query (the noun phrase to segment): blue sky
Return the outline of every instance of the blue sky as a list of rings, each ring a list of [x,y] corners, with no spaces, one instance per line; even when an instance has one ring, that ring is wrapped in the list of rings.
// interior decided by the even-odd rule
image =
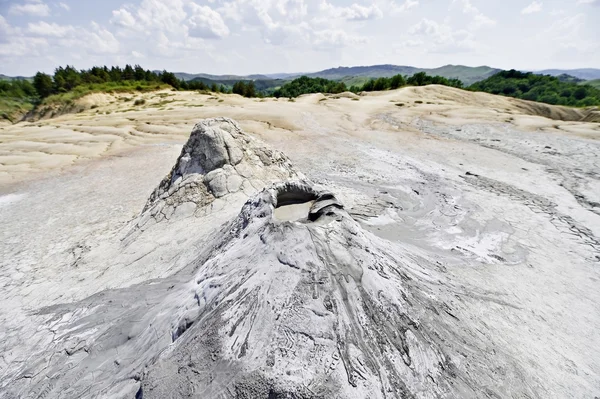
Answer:
[[[57,66],[69,64],[79,68],[88,68],[94,65],[110,65],[139,64],[146,68],[197,73],[237,74],[314,71],[331,67],[389,63],[422,67],[434,67],[447,64],[486,65],[503,68],[527,69],[600,67],[600,0],[296,0],[107,0],[103,1],[67,0],[0,0],[0,73],[11,75],[32,75],[37,71],[52,72]]]

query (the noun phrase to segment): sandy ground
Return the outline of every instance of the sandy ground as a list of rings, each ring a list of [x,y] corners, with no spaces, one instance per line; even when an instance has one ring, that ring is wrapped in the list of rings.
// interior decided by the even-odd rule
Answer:
[[[328,128],[342,131],[350,137],[365,128],[389,131],[418,132],[412,125],[417,116],[433,122],[455,125],[480,122],[506,124],[520,130],[547,132],[594,139],[600,134],[600,126],[596,123],[566,122],[537,116],[546,112],[556,118],[563,116],[574,117],[560,109],[483,93],[471,93],[440,86],[429,86],[378,93],[372,93],[365,96],[345,95],[338,96],[309,95],[290,101],[286,99],[245,99],[236,95],[201,95],[191,92],[178,92],[166,91],[148,94],[92,95],[79,101],[84,105],[92,108],[77,114],[69,114],[51,119],[0,126],[0,189],[6,191],[10,185],[37,177],[38,173],[46,173],[100,157],[118,154],[123,150],[167,143],[183,143],[196,120],[207,117],[224,116],[235,118],[247,130],[271,142],[282,136],[304,140],[307,118],[314,118]],[[137,99],[147,100],[144,105],[133,105]]]
[[[108,243],[120,239],[128,222],[138,215],[149,195],[174,163],[194,124],[205,117],[226,116],[237,120],[245,131],[287,154],[298,170],[335,193],[365,229],[392,243],[400,243],[438,258],[448,279],[456,289],[454,303],[462,320],[471,320],[482,328],[477,338],[477,351],[502,352],[504,359],[495,371],[498,379],[487,382],[491,393],[508,392],[511,397],[561,397],[592,398],[600,395],[600,140],[600,124],[544,118],[543,113],[558,119],[565,111],[550,107],[542,113],[528,102],[434,86],[368,94],[361,97],[310,95],[295,99],[246,99],[233,95],[209,96],[186,92],[166,92],[137,95],[102,96],[91,100],[96,108],[47,120],[0,126],[0,337],[0,396],[15,384],[16,371],[30,362],[32,354],[52,341],[52,332],[42,335],[47,318],[37,312],[60,303],[75,303],[105,290],[126,287],[170,275],[190,259],[193,247],[172,237],[160,243],[156,235],[114,261],[101,255],[114,250]],[[238,198],[232,207],[201,221],[177,225],[182,235],[193,226],[200,240],[237,213],[246,198]],[[138,97],[147,100],[144,105],[133,106]]]

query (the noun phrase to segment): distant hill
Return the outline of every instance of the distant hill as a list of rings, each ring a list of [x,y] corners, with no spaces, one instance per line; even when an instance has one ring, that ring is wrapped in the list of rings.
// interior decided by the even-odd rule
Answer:
[[[492,68],[487,66],[473,67],[458,65],[448,65],[437,68],[420,68],[409,66],[403,66],[387,64],[382,65],[344,67],[340,67],[328,69],[316,72],[300,73],[279,73],[263,75],[250,75],[246,76],[230,75],[221,75],[178,73],[174,73],[177,78],[189,81],[200,78],[218,82],[224,81],[257,80],[267,80],[271,79],[290,80],[302,76],[325,78],[331,80],[342,81],[348,85],[356,84],[360,85],[372,78],[387,77],[391,77],[398,74],[409,76],[409,77],[419,72],[423,72],[433,76],[437,75],[450,79],[460,79],[466,86],[487,78],[500,71],[500,69]]]
[[[581,79],[588,80],[600,79],[600,69],[590,68],[584,68],[582,69],[573,69],[569,70],[553,69],[549,69],[538,71],[532,71],[533,73],[546,75],[557,76],[565,74],[576,77]]]
[[[450,79],[459,79],[467,86],[486,79],[502,70],[486,66],[472,67],[460,65],[447,65],[436,68],[424,68],[387,64],[379,65],[343,67],[332,68],[316,72],[298,73],[257,74],[244,76],[238,75],[216,75],[200,73],[194,74],[180,72],[174,74],[177,78],[189,81],[199,78],[220,82],[224,81],[271,80],[291,80],[300,76],[317,77],[344,82],[349,86],[354,84],[361,85],[371,78],[386,77],[391,77],[398,74],[404,75],[409,77],[419,72],[424,72],[432,76],[440,76]],[[586,80],[600,79],[600,69],[587,68],[570,70],[550,69],[532,72],[536,74],[543,74],[560,77],[559,79],[576,83],[576,79],[570,80],[560,75],[568,75],[574,78]]]
[[[437,68],[429,69],[423,69],[428,75],[444,77],[448,79],[459,79],[467,86],[479,81],[486,79],[501,71],[500,69],[490,67],[486,66],[472,67],[457,65],[448,65]]]
[[[272,91],[277,88],[284,84],[287,80],[277,79],[252,79],[248,77],[238,77],[235,79],[212,79],[204,77],[197,77],[190,80],[190,82],[200,81],[204,83],[209,86],[213,84],[219,86],[224,85],[227,89],[231,90],[234,84],[239,81],[249,82],[253,80],[256,90],[264,93]]]
[[[558,75],[554,76],[556,77],[562,82],[576,83],[587,82],[586,80],[582,79],[566,74],[560,74],[562,75]]]
[[[302,72],[304,73],[282,73],[266,74],[265,76],[272,79],[292,79],[296,77],[308,74],[310,74]]]
[[[33,79],[33,77],[29,77],[17,76],[13,77],[2,74],[0,74],[0,80],[6,80],[10,81],[15,80],[27,80],[32,81]]]
[[[265,75],[250,75],[246,76],[230,75],[214,75],[201,73],[197,74],[192,74],[181,72],[176,72],[175,75],[178,79],[189,81],[199,78],[209,79],[215,81],[220,81],[225,80],[229,81],[252,80],[259,80],[257,79],[265,80],[272,79]]]
[[[596,80],[582,81],[578,83],[581,85],[589,85],[598,89],[600,89],[600,79],[594,79]]]
[[[485,79],[500,71],[500,69],[492,68],[487,66],[473,67],[458,65],[448,65],[437,68],[420,68],[409,66],[387,65],[360,66],[354,67],[341,67],[329,69],[323,71],[307,74],[310,77],[320,77],[332,80],[340,80],[350,84],[366,80],[361,78],[367,78],[390,77],[399,74],[409,76],[409,77],[419,72],[424,72],[432,76],[441,76],[450,79],[460,79],[466,86]]]
[[[391,77],[398,74],[407,75],[411,75],[421,70],[417,68],[408,66],[388,65],[361,66],[349,67],[340,67],[328,69],[322,71],[306,74],[309,77],[318,77],[333,80],[339,80],[348,77],[370,77],[374,78],[379,77]]]

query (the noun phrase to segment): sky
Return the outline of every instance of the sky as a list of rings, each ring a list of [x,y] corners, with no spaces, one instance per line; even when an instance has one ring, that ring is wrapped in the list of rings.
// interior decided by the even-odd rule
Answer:
[[[16,0],[0,0],[0,74],[30,76],[38,71],[52,73],[57,66],[72,65],[79,69],[100,65],[138,64],[147,69],[164,69],[175,72],[247,75],[261,73],[310,72],[340,66],[391,64],[431,68],[449,64],[476,66],[485,65],[506,69],[538,70],[550,68],[600,68],[600,0],[231,0]]]

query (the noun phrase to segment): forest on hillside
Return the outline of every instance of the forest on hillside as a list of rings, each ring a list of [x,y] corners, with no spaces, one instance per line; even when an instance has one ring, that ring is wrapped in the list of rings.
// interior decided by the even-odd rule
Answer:
[[[468,89],[474,91],[480,91],[550,104],[581,107],[600,105],[600,90],[589,85],[576,84],[580,81],[571,81],[567,80],[563,77],[555,77],[547,75],[538,75],[531,73],[525,73],[514,70],[500,72],[482,81],[473,84]]]
[[[283,85],[273,93],[273,97],[284,97],[293,98],[303,94],[318,93],[337,94],[346,91],[350,91],[356,93],[362,92],[381,91],[395,89],[405,86],[422,86],[432,84],[438,84],[453,87],[462,88],[463,84],[459,79],[449,79],[439,76],[430,76],[423,72],[419,72],[408,78],[400,74],[389,77],[382,77],[374,79],[370,79],[361,86],[354,85],[349,88],[342,82],[334,81],[321,78],[314,78],[303,76]]]

